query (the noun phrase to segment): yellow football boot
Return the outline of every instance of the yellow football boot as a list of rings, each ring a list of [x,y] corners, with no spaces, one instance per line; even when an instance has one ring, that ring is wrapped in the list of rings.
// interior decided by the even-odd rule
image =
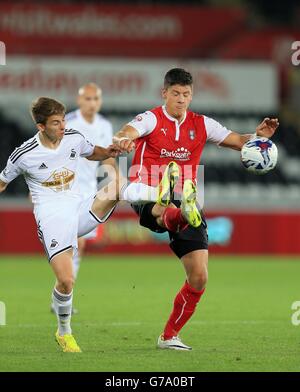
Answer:
[[[68,334],[61,336],[59,335],[58,330],[55,335],[56,340],[63,350],[63,352],[73,352],[73,353],[77,352],[81,352],[81,350],[79,346],[77,344],[75,339],[72,334]]]
[[[189,180],[189,179],[184,181],[184,182],[181,205],[181,210],[182,214],[188,223],[195,228],[200,226],[202,221],[201,215],[196,203],[196,187],[192,180]]]
[[[160,205],[165,207],[169,205],[173,195],[175,186],[179,178],[179,168],[176,162],[172,161],[171,161],[168,165],[164,173],[161,181],[158,187],[158,198],[157,203]]]

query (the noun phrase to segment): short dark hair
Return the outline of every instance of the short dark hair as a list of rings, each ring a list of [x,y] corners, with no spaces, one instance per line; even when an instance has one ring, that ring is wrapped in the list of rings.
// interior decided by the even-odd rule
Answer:
[[[32,102],[31,109],[31,114],[33,119],[36,124],[40,123],[44,125],[46,124],[48,118],[53,115],[65,115],[66,109],[65,105],[58,101],[54,99],[46,97],[39,97],[39,98]]]
[[[166,73],[164,80],[164,88],[168,88],[169,87],[177,84],[183,86],[190,85],[191,87],[193,83],[193,79],[191,74],[187,71],[181,68],[173,68]]]

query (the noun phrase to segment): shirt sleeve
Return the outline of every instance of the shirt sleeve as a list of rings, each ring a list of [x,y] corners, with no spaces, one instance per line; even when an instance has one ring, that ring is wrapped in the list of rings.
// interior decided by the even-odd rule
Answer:
[[[228,130],[225,126],[223,126],[218,122],[213,119],[206,116],[204,116],[204,120],[207,134],[207,141],[209,141],[218,144],[218,145],[223,142],[223,141],[232,131]]]
[[[23,173],[22,170],[18,164],[13,164],[9,159],[6,166],[0,174],[0,180],[1,180],[6,183],[10,183],[12,181],[18,176]]]
[[[130,122],[126,125],[130,125],[138,131],[140,137],[149,135],[155,128],[157,124],[157,120],[155,114],[150,111],[146,111],[146,112],[139,114]]]
[[[95,146],[83,136],[81,136],[80,151],[80,156],[85,157],[91,156],[93,154]]]

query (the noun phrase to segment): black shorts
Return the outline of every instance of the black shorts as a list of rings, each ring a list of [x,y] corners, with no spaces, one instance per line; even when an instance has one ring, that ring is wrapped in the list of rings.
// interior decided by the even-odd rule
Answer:
[[[179,259],[180,259],[185,255],[195,250],[199,250],[208,249],[208,243],[207,226],[204,214],[201,211],[202,221],[201,225],[197,228],[195,228],[189,225],[186,229],[181,231],[178,233],[171,232],[163,228],[157,224],[156,219],[152,214],[152,209],[155,203],[146,203],[148,204],[135,205],[131,205],[135,212],[139,215],[140,219],[140,225],[146,227],[152,231],[158,233],[163,233],[168,231],[170,240],[170,247]],[[178,208],[180,205],[180,201],[172,201]]]

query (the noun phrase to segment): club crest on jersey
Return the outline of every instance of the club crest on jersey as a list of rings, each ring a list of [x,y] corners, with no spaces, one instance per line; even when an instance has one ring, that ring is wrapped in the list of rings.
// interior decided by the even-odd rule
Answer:
[[[142,121],[143,117],[141,115],[137,115],[132,121],[132,122],[141,121]]]
[[[69,159],[75,159],[77,154],[75,150],[73,149],[71,149],[71,151]]]
[[[194,140],[195,138],[195,130],[189,130],[189,136],[191,140]]]
[[[58,240],[52,239],[50,247],[52,249],[56,248],[59,244],[57,241]]]

